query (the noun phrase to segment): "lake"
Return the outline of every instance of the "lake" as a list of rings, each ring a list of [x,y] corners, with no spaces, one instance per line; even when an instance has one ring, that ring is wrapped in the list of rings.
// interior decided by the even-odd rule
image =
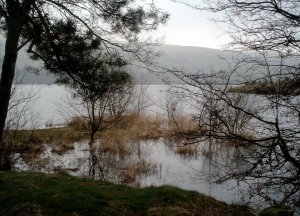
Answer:
[[[222,171],[219,168],[230,163],[234,166],[240,166],[234,160],[234,149],[228,148],[222,148],[215,144],[212,157],[207,157],[209,145],[208,141],[199,143],[187,151],[180,152],[179,149],[182,148],[182,141],[178,140],[161,139],[141,140],[132,140],[122,144],[124,151],[114,150],[102,149],[105,144],[103,140],[98,140],[93,148],[90,147],[87,140],[77,142],[69,149],[62,151],[56,146],[44,143],[42,151],[30,158],[20,158],[15,165],[16,170],[27,170],[51,173],[62,170],[67,172],[72,175],[84,177],[92,177],[98,179],[103,179],[119,183],[127,184],[138,187],[142,187],[154,185],[163,185],[167,184],[190,190],[194,190],[211,196],[228,203],[237,203],[248,204],[256,208],[263,207],[267,205],[257,197],[249,197],[247,191],[248,187],[245,184],[231,180],[221,184],[214,184],[212,179],[208,178],[208,174],[217,174]],[[25,107],[25,113],[22,117],[22,122],[23,128],[39,128],[60,127],[65,125],[76,113],[66,102],[71,95],[64,87],[55,85],[37,85],[35,86],[23,85],[17,88],[15,99],[31,91],[32,98],[33,99],[18,106]],[[143,86],[150,102],[145,111],[150,114],[166,116],[166,101],[169,100],[176,102],[176,111],[183,114],[193,113],[195,106],[189,103],[186,103],[185,98],[174,98],[173,94],[168,92],[169,87],[165,85]],[[219,164],[218,169],[212,164]],[[142,86],[136,86],[138,90]]]
[[[24,107],[26,108],[22,114],[25,114],[22,121],[26,121],[25,128],[44,128],[58,126],[56,127],[62,126],[69,121],[71,117],[79,114],[70,106],[69,101],[73,101],[72,95],[68,89],[62,86],[56,85],[18,85],[16,88],[15,93],[12,100],[18,102],[24,98],[30,98],[30,100],[24,99],[24,102],[19,105],[19,109],[13,110],[12,109],[11,113],[20,111]],[[145,111],[151,114],[165,114],[164,108],[164,99],[168,96],[167,92],[169,88],[167,85],[151,85],[147,86],[136,86],[137,91],[145,91],[150,102]]]

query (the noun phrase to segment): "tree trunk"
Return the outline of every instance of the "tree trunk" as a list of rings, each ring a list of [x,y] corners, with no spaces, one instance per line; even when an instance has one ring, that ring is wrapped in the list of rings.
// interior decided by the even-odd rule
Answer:
[[[9,28],[7,34],[5,49],[5,53],[2,67],[2,71],[0,83],[0,141],[0,170],[7,171],[11,169],[11,146],[9,146],[3,142],[4,136],[5,125],[6,121],[10,98],[11,94],[11,90],[15,72],[15,67],[17,58],[18,48],[18,43],[20,35],[20,28]]]
[[[20,35],[20,29],[15,29],[14,26],[10,26],[8,30],[6,40],[5,50],[5,54],[2,67],[2,71],[0,83],[0,96],[1,94],[0,101],[0,143],[2,143],[3,135],[5,127],[5,123],[7,115],[11,92],[12,85],[15,73],[15,67],[17,58],[18,50],[18,43]],[[17,26],[20,27],[20,25]]]
[[[27,15],[31,9],[32,6],[35,0],[25,0],[21,3],[17,1],[6,0],[7,12],[5,18],[6,26],[7,30],[5,50],[5,53],[2,66],[2,70],[0,82],[0,151],[3,144],[3,137],[7,115],[11,92],[12,85],[15,73],[15,68],[17,59],[18,49],[18,44],[23,26],[25,24]]]

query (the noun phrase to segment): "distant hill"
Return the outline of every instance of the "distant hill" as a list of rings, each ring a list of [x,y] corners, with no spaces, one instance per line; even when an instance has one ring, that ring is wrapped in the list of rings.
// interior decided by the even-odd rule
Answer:
[[[16,69],[15,82],[20,83],[20,82],[24,84],[53,84],[56,80],[54,76],[50,74],[42,67],[42,63],[38,61],[35,61],[31,60],[25,51],[21,50],[18,54],[17,64],[16,65]],[[4,56],[4,51],[5,47],[3,38],[0,38],[0,68],[2,68],[2,60]],[[0,71],[0,75],[1,73],[3,71]]]
[[[219,58],[224,58],[229,59],[233,57],[233,53],[217,49],[206,48],[200,47],[182,46],[172,45],[165,45],[160,48],[163,53],[164,54],[160,57],[159,62],[166,65],[166,66],[170,66],[174,65],[180,68],[184,68],[189,71],[208,70],[220,70],[224,66],[224,62]]]
[[[175,67],[189,72],[205,71],[216,70],[220,70],[224,65],[224,61],[220,60],[220,58],[231,59],[233,55],[232,53],[216,49],[205,48],[199,47],[194,47],[171,45],[164,45],[160,47],[161,55],[157,60],[159,64],[165,67],[171,68]],[[21,51],[18,56],[17,65],[17,78],[18,80],[22,79],[22,83],[29,84],[53,84],[55,81],[55,77],[51,74],[44,70],[41,63],[37,61],[32,61],[25,52]],[[131,68],[134,77],[139,81],[141,76],[147,84],[163,84],[163,78],[167,76],[176,83],[176,79],[170,75],[155,73],[149,73],[146,69],[135,66]],[[1,39],[0,43],[1,59],[3,58],[4,48],[3,42]],[[3,62],[0,60],[0,64]],[[40,71],[37,73],[35,72]]]
[[[200,47],[182,46],[172,45],[163,45],[161,48],[162,55],[158,59],[159,64],[168,68],[176,68],[183,71],[191,73],[196,73],[200,72],[209,73],[212,71],[218,71],[224,68],[225,64],[224,59],[228,61],[232,62],[232,57],[233,59],[235,53],[217,49],[206,48]],[[176,79],[169,75],[171,81]]]

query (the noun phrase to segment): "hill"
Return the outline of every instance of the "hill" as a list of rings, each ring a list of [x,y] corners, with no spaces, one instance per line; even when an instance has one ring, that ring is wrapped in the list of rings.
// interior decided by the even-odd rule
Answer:
[[[161,54],[157,61],[161,66],[169,68],[177,68],[185,71],[192,72],[216,70],[220,70],[224,64],[224,61],[220,60],[220,58],[231,59],[233,55],[232,53],[223,51],[222,50],[199,47],[194,47],[171,45],[164,45],[159,48]],[[24,51],[20,51],[18,57],[16,68],[17,80],[22,79],[22,83],[27,84],[51,84],[55,82],[55,77],[43,69],[41,62],[36,61],[32,61]],[[143,68],[134,66],[130,69],[136,80],[140,80],[140,76],[146,79],[146,84],[164,84],[163,80],[167,74],[152,73]],[[0,59],[3,59],[4,49],[4,44],[3,40],[0,40],[0,49],[2,56],[0,54]],[[168,74],[168,75],[172,82],[177,82],[175,78]]]

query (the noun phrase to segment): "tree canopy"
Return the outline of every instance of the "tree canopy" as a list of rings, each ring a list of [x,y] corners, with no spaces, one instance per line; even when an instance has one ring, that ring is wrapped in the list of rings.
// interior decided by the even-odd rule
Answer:
[[[88,81],[73,75],[71,61],[69,52],[81,50],[82,46],[90,49],[91,53],[97,46],[106,50],[108,54],[116,55],[116,53],[125,52],[132,55],[140,61],[145,61],[151,59],[143,56],[149,54],[149,46],[155,44],[150,40],[142,40],[138,33],[155,30],[161,24],[166,22],[168,15],[155,7],[152,1],[144,1],[139,4],[136,0],[110,0],[106,1],[98,0],[16,0],[0,0],[0,19],[2,32],[5,32],[6,42],[0,82],[0,151],[4,145],[2,141],[12,85],[13,82],[18,51],[24,47],[34,57],[45,61],[46,68],[59,75],[60,80],[67,81],[67,77],[62,73],[66,72],[70,79],[77,79],[77,81]],[[72,50],[63,50],[61,46],[64,43],[77,43],[77,46],[72,46]],[[74,30],[80,33],[86,40],[79,39],[78,36],[71,34]],[[47,56],[43,49],[48,49],[53,56]],[[59,63],[59,69],[55,68],[54,64]],[[70,34],[60,35],[62,31]],[[122,61],[113,63],[122,64]],[[119,61],[117,57],[113,61]],[[68,65],[62,65],[68,61]],[[76,60],[80,59],[79,55]]]
[[[63,55],[67,52],[71,52],[73,50],[61,50],[57,44],[62,40],[68,43],[77,43],[76,37],[69,34],[67,39],[59,35],[59,29],[63,27],[65,31],[71,32],[77,30],[86,35],[87,39],[93,37],[91,48],[101,44],[101,47],[110,52],[118,52],[123,51],[135,55],[141,61],[142,57],[141,53],[146,53],[147,45],[151,45],[154,43],[147,41],[141,41],[138,34],[144,31],[148,31],[155,30],[159,24],[164,23],[167,19],[168,15],[156,8],[152,2],[144,2],[140,6],[136,1],[128,0],[111,0],[107,1],[91,0],[84,0],[80,1],[76,0],[65,1],[55,0],[9,0],[5,1],[0,1],[0,11],[1,27],[6,33],[6,46],[2,69],[0,85],[0,94],[3,96],[0,100],[0,109],[1,113],[0,122],[0,136],[2,136],[7,110],[11,85],[13,79],[17,55],[18,50],[26,46],[27,51],[38,58],[43,56],[42,50],[36,45],[47,44],[57,61],[61,61],[62,64],[65,59]],[[60,22],[70,23],[67,25],[55,25]],[[50,61],[48,61],[45,67],[50,67]],[[76,49],[81,47],[79,43]]]

